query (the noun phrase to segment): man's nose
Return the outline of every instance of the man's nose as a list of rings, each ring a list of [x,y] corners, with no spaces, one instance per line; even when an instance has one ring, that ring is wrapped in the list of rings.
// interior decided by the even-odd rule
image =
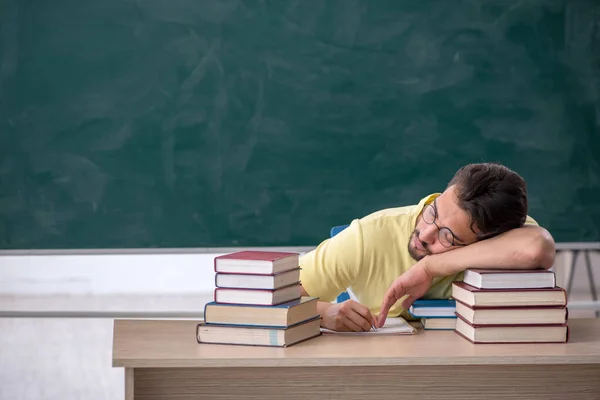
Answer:
[[[429,245],[433,244],[435,242],[437,235],[437,227],[433,224],[429,224],[431,225],[426,225],[426,227],[420,231],[419,238],[419,240],[428,244]]]

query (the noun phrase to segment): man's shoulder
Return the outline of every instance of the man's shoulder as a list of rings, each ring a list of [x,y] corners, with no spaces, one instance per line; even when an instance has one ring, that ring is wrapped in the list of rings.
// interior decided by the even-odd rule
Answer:
[[[359,219],[361,224],[380,223],[388,220],[392,220],[407,219],[413,216],[418,214],[417,207],[418,209],[418,205],[414,204],[415,205],[410,205],[386,208],[375,211]]]
[[[361,224],[366,223],[383,222],[387,220],[394,220],[394,221],[406,219],[412,219],[416,220],[416,218],[426,204],[431,203],[440,193],[434,193],[424,197],[416,204],[386,208],[375,211],[361,218],[360,219]]]

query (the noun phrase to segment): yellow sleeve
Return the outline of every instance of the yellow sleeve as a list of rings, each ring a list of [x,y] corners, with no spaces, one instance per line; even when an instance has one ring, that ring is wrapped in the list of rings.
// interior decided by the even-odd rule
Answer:
[[[300,276],[301,284],[309,295],[317,297],[322,301],[331,302],[341,293],[345,291],[354,281],[358,273],[362,260],[363,244],[361,227],[358,220],[354,220],[349,226],[335,236],[324,241],[315,249],[307,253],[300,258]]]
[[[524,225],[530,225],[539,226],[539,224],[530,216],[528,214],[525,222]]]

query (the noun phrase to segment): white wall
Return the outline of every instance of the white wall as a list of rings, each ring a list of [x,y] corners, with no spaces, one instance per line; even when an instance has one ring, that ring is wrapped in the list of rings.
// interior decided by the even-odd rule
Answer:
[[[112,294],[167,293],[185,293],[210,292],[214,287],[214,272],[212,268],[212,261],[215,255],[209,254],[151,254],[139,255],[70,255],[34,256],[5,256],[0,258],[0,289],[3,293],[23,295],[71,294],[98,295]]]
[[[122,254],[83,254],[79,252],[72,254],[48,254],[44,255],[28,254],[0,253],[0,295],[100,295],[123,294],[191,294],[195,295],[211,293],[214,289],[214,278],[213,259],[217,256],[236,249],[223,252],[207,252],[197,253],[181,252],[159,253],[161,252]],[[286,249],[303,254],[307,248]]]

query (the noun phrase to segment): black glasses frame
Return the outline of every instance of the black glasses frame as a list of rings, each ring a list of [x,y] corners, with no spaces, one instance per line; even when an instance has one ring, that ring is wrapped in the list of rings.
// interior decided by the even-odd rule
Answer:
[[[445,227],[440,228],[435,221],[438,218],[437,209],[434,204],[427,204],[423,210],[422,217],[424,222],[430,225],[432,224],[435,225],[438,230],[438,238],[443,247],[449,248],[454,246],[457,247],[462,247],[468,245],[466,244],[456,243],[456,239],[454,234],[449,228]],[[447,239],[442,235],[442,231],[449,232],[452,238],[452,242],[446,245]],[[428,207],[431,207],[433,211],[433,219],[430,223],[427,219],[427,215]]]

